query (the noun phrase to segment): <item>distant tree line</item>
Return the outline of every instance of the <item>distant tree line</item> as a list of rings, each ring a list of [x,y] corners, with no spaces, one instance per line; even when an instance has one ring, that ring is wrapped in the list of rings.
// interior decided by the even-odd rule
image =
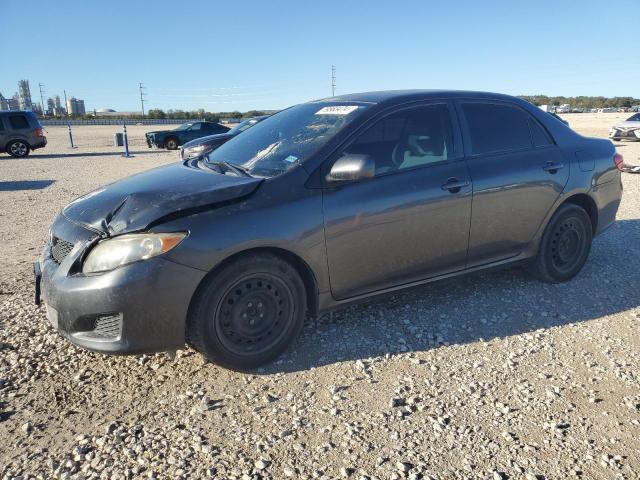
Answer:
[[[234,111],[230,112],[207,112],[203,109],[190,111],[178,110],[167,110],[166,112],[160,109],[151,109],[145,114],[144,118],[151,119],[199,119],[213,122],[217,122],[226,118],[247,118],[275,113],[275,111],[269,111],[253,110],[245,112]],[[101,116],[94,117],[93,112],[88,112],[84,115],[52,116],[48,115],[40,116],[41,118],[52,119],[81,119],[110,118],[143,119],[142,115],[138,114],[119,115],[115,114],[103,117]]]
[[[164,111],[160,109],[150,109],[146,118],[155,119],[201,119],[213,122],[217,122],[225,118],[248,118],[273,113],[273,111],[265,111],[253,110],[242,113],[238,111],[224,112],[208,112],[202,109],[192,111],[172,110]]]
[[[614,108],[629,107],[640,105],[640,99],[631,97],[614,97],[610,98],[601,96],[579,96],[575,97],[555,96],[538,95],[528,96],[523,96],[518,97],[538,106],[543,105],[555,105],[568,104],[573,108],[605,108],[610,107]]]

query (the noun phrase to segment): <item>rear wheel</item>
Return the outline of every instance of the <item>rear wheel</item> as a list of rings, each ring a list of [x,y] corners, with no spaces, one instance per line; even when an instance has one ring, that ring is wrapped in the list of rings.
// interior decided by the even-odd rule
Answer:
[[[242,258],[224,267],[210,278],[199,291],[190,310],[187,335],[190,343],[211,361],[234,370],[245,370],[258,367],[274,359],[286,349],[298,335],[304,323],[306,296],[304,285],[295,268],[280,258],[269,254],[260,254]]]
[[[165,147],[169,150],[174,150],[178,148],[178,143],[177,139],[173,138],[170,138],[165,141]]]
[[[567,281],[574,277],[583,267],[589,255],[593,234],[593,229],[590,218],[584,209],[576,205],[566,204],[559,208],[547,225],[540,244],[538,255],[529,266],[529,271],[536,277],[541,280],[552,283],[558,283]]]
[[[21,140],[16,140],[8,144],[7,151],[11,156],[19,158],[28,156],[30,149],[29,145],[25,142]]]

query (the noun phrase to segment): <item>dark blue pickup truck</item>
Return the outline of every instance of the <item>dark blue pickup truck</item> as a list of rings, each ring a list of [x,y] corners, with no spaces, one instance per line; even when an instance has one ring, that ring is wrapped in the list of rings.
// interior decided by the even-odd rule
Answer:
[[[228,127],[212,122],[201,121],[203,122],[191,122],[185,123],[172,130],[164,130],[149,132],[145,134],[147,143],[149,147],[155,146],[159,148],[165,148],[170,150],[174,150],[185,143],[195,139],[210,135],[219,134],[229,131]]]

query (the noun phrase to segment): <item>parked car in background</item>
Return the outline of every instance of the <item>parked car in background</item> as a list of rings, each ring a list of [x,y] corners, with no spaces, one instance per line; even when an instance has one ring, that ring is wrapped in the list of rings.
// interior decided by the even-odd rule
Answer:
[[[5,152],[14,157],[25,157],[29,155],[30,151],[45,147],[47,143],[47,140],[42,127],[35,113],[28,111],[13,110],[0,112],[0,153]]]
[[[171,150],[175,150],[181,145],[195,139],[210,135],[228,132],[230,128],[217,123],[203,121],[201,122],[193,122],[185,123],[172,130],[162,130],[149,132],[145,134],[146,140],[149,147],[155,146],[159,148],[165,148]]]
[[[225,133],[207,136],[185,143],[181,148],[179,157],[183,160],[193,160],[201,158],[208,154],[235,136],[241,133],[268,117],[268,115],[250,118],[242,121]]]
[[[629,140],[640,140],[640,113],[636,113],[623,122],[616,125],[610,130],[609,137],[616,142],[624,139]]]
[[[112,183],[69,204],[56,219],[35,270],[37,299],[40,284],[50,323],[70,341],[87,349],[107,353],[139,353],[181,348],[187,341],[214,362],[243,371],[262,365],[282,353],[300,333],[306,317],[373,296],[492,267],[521,263],[537,278],[551,283],[566,282],[579,273],[587,260],[593,238],[614,224],[622,193],[621,160],[610,140],[583,137],[527,101],[504,95],[477,92],[420,90],[360,93],[299,104],[273,115],[209,153],[206,162],[177,162]]]

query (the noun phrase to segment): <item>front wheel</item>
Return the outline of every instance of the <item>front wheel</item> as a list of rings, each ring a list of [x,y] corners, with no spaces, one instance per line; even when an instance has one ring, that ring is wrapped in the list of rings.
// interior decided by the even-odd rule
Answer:
[[[9,144],[7,150],[10,155],[14,157],[20,158],[28,156],[30,150],[29,145],[25,142],[21,140],[15,140]]]
[[[304,284],[295,268],[281,258],[268,254],[247,256],[231,263],[214,273],[199,290],[190,309],[187,334],[188,341],[214,363],[236,370],[246,370],[258,367],[276,358],[291,344],[301,331],[306,311],[306,296]]]
[[[539,248],[538,255],[529,266],[529,271],[540,280],[551,283],[558,283],[570,280],[582,269],[589,255],[593,234],[593,229],[590,218],[584,209],[576,205],[566,204],[559,208],[549,222],[544,232]]]
[[[169,150],[174,150],[178,148],[178,142],[175,138],[171,138],[165,141],[165,147]]]

